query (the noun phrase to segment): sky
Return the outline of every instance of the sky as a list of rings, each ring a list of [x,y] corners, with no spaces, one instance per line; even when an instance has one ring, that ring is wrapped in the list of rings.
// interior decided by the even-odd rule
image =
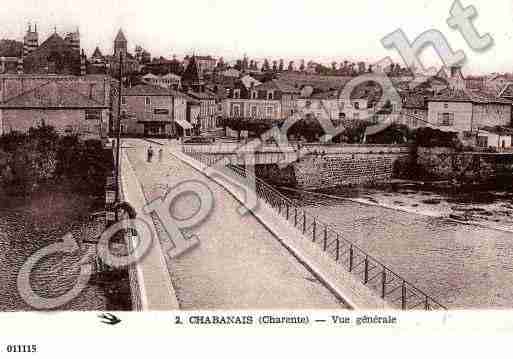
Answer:
[[[209,54],[231,60],[239,58],[246,54],[251,58],[285,59],[285,61],[305,59],[327,63],[342,60],[376,62],[387,56],[398,62],[400,58],[396,50],[385,49],[379,41],[386,35],[401,28],[411,41],[426,30],[435,29],[443,33],[454,50],[463,50],[467,58],[463,73],[513,72],[513,0],[460,0],[463,6],[475,5],[478,14],[473,23],[481,35],[489,33],[495,42],[489,50],[479,53],[471,49],[458,31],[450,28],[446,23],[453,0],[351,0],[259,0],[255,1],[237,0],[151,0],[142,1],[122,0],[3,0],[0,6],[0,37],[21,40],[26,30],[28,22],[37,23],[41,42],[56,29],[60,34],[80,28],[81,44],[89,56],[97,45],[104,54],[112,53],[112,43],[118,29],[122,28],[129,42],[129,50],[133,52],[135,45],[141,45],[154,56],[171,57],[174,53],[179,57],[189,54]],[[421,56],[427,66],[437,66],[441,64],[433,50],[428,47]]]

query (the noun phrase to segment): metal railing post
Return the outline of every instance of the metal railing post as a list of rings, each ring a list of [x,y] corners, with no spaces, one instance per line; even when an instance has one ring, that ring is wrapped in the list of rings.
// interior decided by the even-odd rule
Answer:
[[[429,298],[426,294],[425,301],[425,308],[426,312],[428,310],[430,310],[429,302]]]
[[[350,255],[349,262],[349,272],[352,272],[353,266],[353,247],[354,246],[350,245],[349,254]]]
[[[315,216],[313,220],[312,241],[315,242],[316,238],[316,219]]]
[[[366,256],[364,262],[364,284],[367,284],[368,282],[368,256]]]
[[[286,218],[288,222],[289,219],[289,205],[287,202],[286,207]]]
[[[339,235],[337,232],[336,243],[336,255],[335,260],[338,261],[339,259],[339,254],[340,244],[339,239]]]
[[[406,310],[406,283],[403,279],[402,289],[401,302],[401,306],[402,310]]]
[[[384,299],[386,294],[386,270],[384,269],[382,273],[382,283],[381,298]]]
[[[307,212],[303,211],[303,229],[302,231],[304,235],[306,232],[306,213]]]
[[[295,207],[294,222],[294,226],[297,227],[297,207]]]
[[[324,229],[324,236],[323,251],[326,251],[327,249],[327,241],[328,237],[327,226],[325,226]]]

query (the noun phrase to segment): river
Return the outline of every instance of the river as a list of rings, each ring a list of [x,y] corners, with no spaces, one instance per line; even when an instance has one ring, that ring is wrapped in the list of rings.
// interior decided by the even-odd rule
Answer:
[[[349,240],[358,245],[412,283],[451,309],[490,308],[513,308],[513,232],[491,228],[489,221],[485,218],[480,222],[474,218],[473,224],[452,220],[446,216],[444,204],[452,201],[440,195],[438,200],[428,205],[424,205],[422,198],[434,195],[421,191],[391,192],[382,190],[354,191],[350,193],[342,189],[330,191],[330,196],[301,192],[282,190],[286,195],[300,202],[303,207],[326,222],[332,224]],[[503,197],[485,206],[511,206],[511,193],[506,202]],[[502,211],[504,217],[496,227],[500,228],[509,223],[509,212]],[[467,203],[465,204],[477,206],[481,203]]]
[[[43,191],[27,199],[2,195],[0,209],[0,269],[3,275],[0,280],[0,311],[26,311],[35,310],[23,300],[18,291],[17,284],[17,278],[20,268],[31,255],[40,249],[52,243],[60,242],[66,233],[72,233],[75,239],[81,238],[83,226],[88,220],[88,214],[94,206],[95,198],[70,192],[52,191]],[[74,285],[80,270],[79,262],[86,252],[88,246],[82,245],[81,250],[73,254],[51,255],[41,260],[37,265],[31,275],[31,284],[37,294],[44,297],[55,297],[69,291]],[[129,309],[126,304],[121,304],[112,300],[108,293],[116,288],[94,283],[90,281],[89,285],[75,299],[56,309],[61,310],[93,311],[102,310],[116,310]],[[125,290],[124,295],[129,295]]]

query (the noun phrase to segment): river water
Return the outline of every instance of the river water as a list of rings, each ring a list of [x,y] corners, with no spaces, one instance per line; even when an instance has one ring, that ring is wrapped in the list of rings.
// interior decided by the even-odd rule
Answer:
[[[0,200],[0,269],[2,273],[0,280],[0,311],[24,311],[35,310],[23,300],[18,291],[17,284],[17,276],[24,263],[32,254],[50,244],[62,241],[62,237],[67,233],[71,233],[75,239],[81,239],[83,227],[88,221],[87,216],[90,211],[94,201],[91,197],[69,193],[53,192],[49,191],[35,196],[29,199],[17,198],[2,196]],[[89,247],[82,245],[81,250],[73,254],[59,254],[51,255],[38,262],[31,276],[31,284],[37,294],[43,297],[55,297],[68,291],[74,286],[80,270],[80,261],[86,253]],[[105,286],[90,282],[87,288],[76,298],[56,310],[90,310],[125,309],[123,308],[113,308],[106,292]]]
[[[498,230],[487,227],[489,223],[485,221],[483,226],[462,223],[437,214],[443,214],[438,207],[432,207],[426,216],[425,208],[418,210],[419,204],[415,203],[405,208],[404,196],[374,190],[369,192],[348,194],[343,190],[329,191],[332,196],[283,190],[286,195],[300,202],[304,208],[338,229],[346,239],[355,243],[403,277],[451,309],[488,308],[513,308],[513,232]],[[409,198],[421,197],[427,193],[410,191]],[[377,205],[382,199],[388,197],[388,201],[383,202],[383,206]],[[398,209],[384,208],[395,203]],[[499,206],[501,202],[497,202],[492,205]]]

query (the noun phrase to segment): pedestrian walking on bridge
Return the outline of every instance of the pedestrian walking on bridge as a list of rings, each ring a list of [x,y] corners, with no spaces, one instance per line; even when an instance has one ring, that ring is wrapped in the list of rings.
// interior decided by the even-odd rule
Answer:
[[[147,155],[147,162],[152,162],[152,158],[154,153],[153,154],[153,150],[151,146],[148,148]]]

